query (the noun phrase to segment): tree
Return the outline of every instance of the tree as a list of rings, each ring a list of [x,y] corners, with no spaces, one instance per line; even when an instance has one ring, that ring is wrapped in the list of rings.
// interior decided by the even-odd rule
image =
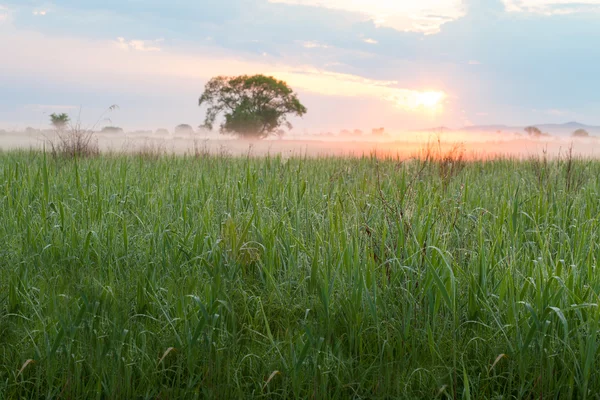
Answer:
[[[230,77],[220,76],[212,79],[206,84],[204,93],[199,99],[199,106],[208,106],[204,126],[211,130],[219,114],[223,114],[224,120],[220,127],[220,133],[225,134],[232,134],[248,138],[264,138],[276,132],[282,125],[291,130],[292,126],[286,119],[289,114],[299,116],[303,115],[308,111],[300,102],[296,95],[286,83],[269,76],[259,75]]]
[[[194,133],[194,131],[193,127],[187,124],[181,124],[177,126],[176,126],[174,130],[175,135],[176,134],[180,134],[189,135]]]
[[[530,137],[538,137],[542,136],[542,131],[538,128],[534,126],[529,126],[524,129]]]
[[[590,136],[588,132],[584,129],[578,129],[572,133],[572,137],[588,137]]]
[[[70,117],[65,113],[58,114],[54,113],[53,112],[50,116],[51,124],[57,129],[61,129],[65,128],[68,123],[70,122]]]

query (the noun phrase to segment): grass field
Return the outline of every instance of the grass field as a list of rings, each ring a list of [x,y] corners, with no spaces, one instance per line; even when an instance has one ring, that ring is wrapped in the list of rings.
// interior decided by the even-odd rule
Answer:
[[[400,162],[371,157],[314,159],[269,157],[153,157],[108,155],[80,160],[53,158],[40,152],[0,152],[0,398],[96,398],[101,399],[174,398],[432,398],[493,399],[600,398],[599,349],[600,161],[569,160],[509,160],[462,162],[456,159]]]

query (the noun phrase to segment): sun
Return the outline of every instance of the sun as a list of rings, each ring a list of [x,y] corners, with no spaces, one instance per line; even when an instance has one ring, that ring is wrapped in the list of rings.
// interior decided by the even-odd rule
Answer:
[[[444,92],[428,91],[419,93],[416,97],[416,106],[425,108],[430,109],[435,108],[440,105],[445,96]]]

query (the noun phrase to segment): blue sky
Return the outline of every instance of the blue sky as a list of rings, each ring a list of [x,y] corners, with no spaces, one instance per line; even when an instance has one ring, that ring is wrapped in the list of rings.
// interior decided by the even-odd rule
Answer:
[[[0,0],[0,128],[45,125],[49,112],[68,112],[91,124],[110,104],[118,104],[121,110],[111,114],[112,123],[128,128],[171,128],[178,123],[201,124],[204,115],[195,103],[209,77],[223,74],[268,73],[290,82],[310,111],[302,120],[293,121],[297,130],[320,131],[384,126],[390,130],[414,129],[445,125],[453,127],[499,123],[513,125],[574,121],[600,125],[600,82],[597,72],[600,61],[600,0],[424,0],[420,2],[397,0],[63,0]]]

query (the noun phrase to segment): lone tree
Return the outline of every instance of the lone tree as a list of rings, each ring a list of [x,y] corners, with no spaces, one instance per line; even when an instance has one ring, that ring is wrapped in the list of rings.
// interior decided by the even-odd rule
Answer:
[[[232,134],[247,138],[264,138],[277,132],[282,125],[291,130],[292,126],[286,119],[289,114],[299,116],[304,115],[307,111],[306,107],[301,104],[293,90],[284,82],[268,76],[261,75],[230,77],[220,76],[212,79],[206,84],[204,92],[199,100],[199,106],[208,106],[204,126],[211,130],[219,114],[223,114],[224,120],[220,127],[220,133],[225,134]]]
[[[590,136],[588,132],[584,129],[578,129],[572,133],[572,137],[588,137]]]
[[[70,121],[70,117],[65,113],[58,114],[54,113],[50,115],[51,124],[57,129],[61,129],[65,128]]]

